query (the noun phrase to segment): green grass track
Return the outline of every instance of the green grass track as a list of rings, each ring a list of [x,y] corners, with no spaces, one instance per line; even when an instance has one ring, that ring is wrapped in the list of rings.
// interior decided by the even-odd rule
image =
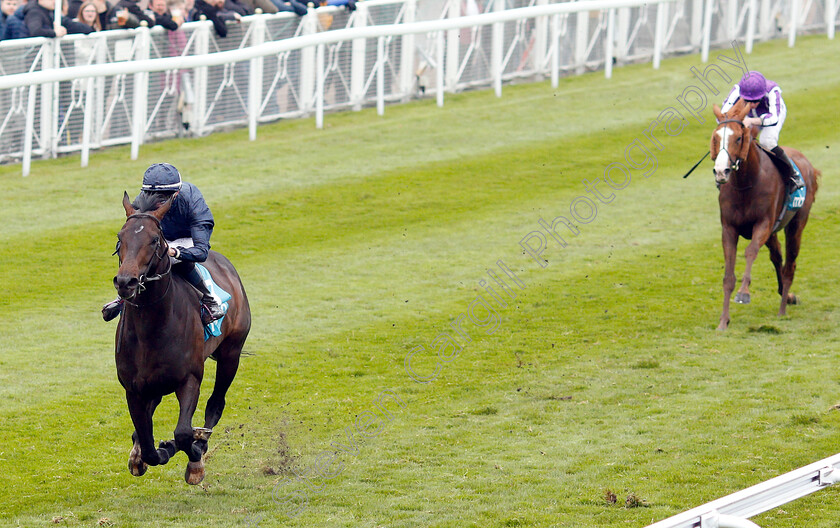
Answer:
[[[758,44],[746,62],[781,84],[789,112],[781,143],[800,149],[824,175],[805,235],[793,290],[803,301],[779,319],[775,277],[765,248],[754,269],[751,305],[734,305],[730,330],[718,334],[723,267],[717,197],[708,159],[688,180],[680,177],[708,148],[713,119],[710,103],[721,101],[731,84],[719,81],[700,122],[690,117],[678,135],[657,134],[663,148],[655,150],[643,131],[695,80],[689,68],[705,68],[696,54],[665,60],[658,71],[645,64],[617,68],[609,81],[599,72],[562,79],[556,91],[546,82],[505,87],[502,99],[487,91],[448,95],[443,109],[428,100],[387,108],[384,118],[369,110],[328,115],[320,132],[310,119],[261,126],[255,143],[243,131],[144,145],[138,161],[129,161],[128,147],[95,152],[85,170],[76,156],[34,163],[31,176],[22,179],[19,165],[0,169],[0,526],[231,527],[639,527],[840,452],[840,353],[838,262],[840,258],[840,41],[818,36],[800,38],[792,50],[781,41]],[[132,427],[112,358],[115,324],[102,322],[98,309],[114,296],[115,236],[123,221],[122,192],[136,193],[146,166],[168,160],[204,192],[217,220],[212,245],[237,265],[251,301],[254,326],[223,417],[211,440],[205,482],[195,488],[183,483],[184,455],[135,479],[126,470]],[[519,245],[544,220],[570,215],[570,203],[588,194],[583,181],[599,178],[636,138],[656,157],[656,171],[647,178],[635,168],[625,189],[597,188],[615,197],[573,236],[565,231],[565,249],[548,236],[541,268]],[[828,489],[753,519],[765,528],[834,527],[840,514],[840,491]],[[473,301],[490,296],[479,283],[501,259],[523,283],[516,299],[488,314]],[[447,331],[464,347],[429,383],[413,382],[404,369],[405,354],[419,346],[411,366],[425,375],[436,369],[432,340]],[[156,439],[170,439],[178,410],[172,396],[156,412]],[[472,305],[474,317],[490,321],[484,326],[462,319],[469,343],[449,326]],[[199,417],[213,380],[214,364],[208,363]],[[388,389],[402,401],[377,400]],[[743,242],[736,273],[743,271]],[[738,69],[723,67],[734,81]]]

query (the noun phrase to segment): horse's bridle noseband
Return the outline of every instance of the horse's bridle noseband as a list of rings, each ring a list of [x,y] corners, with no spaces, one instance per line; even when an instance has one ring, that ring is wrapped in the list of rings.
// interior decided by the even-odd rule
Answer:
[[[146,290],[146,283],[160,280],[171,273],[172,263],[166,252],[166,244],[159,241],[158,247],[155,250],[153,257],[157,257],[156,262],[154,258],[150,260],[145,273],[140,274],[138,287],[131,299],[135,299],[138,295]],[[136,218],[149,218],[154,221],[160,234],[160,238],[163,239],[160,221],[153,215],[146,213],[135,213],[128,217],[127,221]],[[151,270],[161,262],[165,257],[167,260],[167,267],[164,272],[150,275]],[[162,296],[154,301],[143,305],[145,306],[157,303],[165,297],[168,292],[171,282],[170,280]],[[118,254],[122,241],[118,241],[114,254]],[[132,302],[128,299],[123,299],[128,303],[138,307],[142,305]],[[163,255],[159,252],[163,248]],[[120,257],[120,265],[122,265],[122,261]]]

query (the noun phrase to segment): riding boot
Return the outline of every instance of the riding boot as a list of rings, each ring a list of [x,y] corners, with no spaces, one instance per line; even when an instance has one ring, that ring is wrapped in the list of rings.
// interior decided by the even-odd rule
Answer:
[[[106,322],[111,320],[117,317],[121,313],[124,303],[124,299],[118,298],[108,303],[103,306],[102,311],[103,318]]]
[[[791,194],[805,185],[800,173],[794,166],[792,162],[781,147],[778,145],[771,150],[778,158],[785,162],[786,166],[785,173],[783,175],[787,188],[789,194]]]
[[[225,315],[225,311],[215,298],[209,291],[200,274],[197,269],[193,268],[185,277],[202,295],[202,304],[204,308],[201,315],[203,325],[207,325],[221,318]]]

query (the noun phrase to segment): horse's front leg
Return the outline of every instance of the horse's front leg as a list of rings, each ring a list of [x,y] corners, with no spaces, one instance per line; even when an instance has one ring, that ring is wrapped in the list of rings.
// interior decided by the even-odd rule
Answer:
[[[160,397],[150,400],[146,400],[137,393],[126,391],[126,398],[130,415],[136,431],[132,436],[134,443],[129,460],[129,469],[134,476],[141,476],[146,470],[145,465],[155,466],[167,463],[169,459],[169,453],[164,449],[155,449],[153,431],[153,413],[160,401]],[[137,457],[139,449],[139,462]]]
[[[729,312],[731,295],[735,287],[736,280],[734,272],[738,238],[737,232],[730,226],[724,226],[722,233],[722,242],[724,254],[725,266],[725,272],[723,282],[724,297],[723,302],[723,308],[719,323],[718,330],[726,330],[730,321]]]
[[[186,482],[193,485],[200,483],[204,479],[203,449],[196,442],[196,434],[192,426],[192,420],[199,396],[201,379],[191,374],[182,385],[175,391],[180,405],[179,419],[174,433],[175,443],[178,449],[183,451],[187,454],[189,461],[185,474]]]
[[[770,227],[768,223],[763,223],[754,227],[751,240],[745,251],[745,269],[739,290],[735,297],[735,302],[743,304],[750,304],[750,298],[749,287],[751,283],[751,268],[758,255],[760,249],[767,241],[770,235]]]

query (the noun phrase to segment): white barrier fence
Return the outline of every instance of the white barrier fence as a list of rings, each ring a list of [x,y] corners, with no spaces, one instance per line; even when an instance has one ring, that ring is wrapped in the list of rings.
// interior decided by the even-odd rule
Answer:
[[[840,453],[833,456],[740,491],[648,526],[648,528],[759,528],[749,518],[840,482]]]
[[[503,81],[550,76],[555,87],[560,75],[602,68],[609,78],[614,64],[650,60],[656,69],[664,54],[702,50],[705,59],[709,48],[741,38],[749,51],[755,39],[779,38],[786,31],[792,46],[797,31],[823,29],[832,38],[838,15],[836,0],[594,0],[549,4],[547,0],[531,0],[523,7],[516,7],[524,0],[449,0],[433,19],[418,22],[418,0],[366,0],[351,15],[338,8],[318,8],[300,19],[288,13],[245,17],[241,24],[230,25],[228,38],[216,39],[209,22],[190,23],[174,33],[160,28],[113,31],[51,39],[0,42],[0,161],[23,160],[23,174],[29,174],[31,156],[53,157],[61,153],[81,152],[84,167],[92,149],[130,142],[135,159],[144,140],[188,134],[204,135],[221,128],[249,125],[252,140],[258,123],[315,114],[317,126],[322,126],[324,111],[375,104],[382,114],[385,103],[434,94],[442,106],[444,94],[478,86],[493,86],[500,96]]]

